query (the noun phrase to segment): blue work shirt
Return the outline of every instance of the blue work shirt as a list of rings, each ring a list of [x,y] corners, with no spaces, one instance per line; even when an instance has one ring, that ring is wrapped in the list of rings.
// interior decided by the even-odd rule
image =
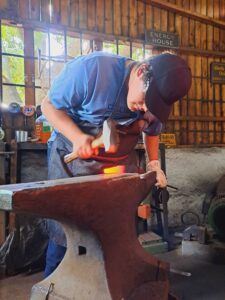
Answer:
[[[149,135],[158,135],[161,131],[162,125],[160,121],[148,113],[144,115],[143,113],[130,111],[127,105],[127,80],[132,66],[134,62],[128,58],[98,51],[87,55],[78,57],[67,63],[62,71],[54,81],[48,95],[51,102],[56,109],[63,110],[78,124],[83,122],[87,122],[96,126],[101,127],[105,119],[111,117],[122,125],[129,125],[143,117],[146,121],[143,131]]]
[[[131,112],[127,106],[127,80],[134,62],[128,58],[123,57],[101,52],[95,52],[89,55],[79,57],[66,64],[63,70],[55,80],[48,94],[49,99],[56,109],[63,110],[71,117],[78,126],[82,126],[84,123],[94,125],[94,129],[103,125],[104,120],[110,117],[117,121],[121,125],[127,126],[139,119],[144,119],[143,131],[150,135],[159,135],[162,125],[149,111],[145,113],[139,112]],[[138,171],[136,156],[134,149],[133,143],[138,141],[138,135],[124,134],[117,153],[100,153],[97,158],[91,158],[86,160],[78,158],[66,166],[62,158],[67,154],[73,151],[73,145],[64,137],[59,133],[52,145],[52,151],[50,157],[48,179],[54,179],[65,178],[73,176],[80,176],[93,175],[102,173],[104,169],[117,165],[125,165],[127,173],[137,173]],[[63,230],[59,224],[52,220],[48,222],[50,237],[56,244],[66,246],[66,239]]]

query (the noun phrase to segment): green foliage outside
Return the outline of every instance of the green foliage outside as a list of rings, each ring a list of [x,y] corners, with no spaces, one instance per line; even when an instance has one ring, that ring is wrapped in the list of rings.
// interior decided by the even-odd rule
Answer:
[[[23,33],[23,29],[16,27],[2,25],[1,29],[2,31],[2,52],[5,52],[13,54],[24,55],[24,44]]]
[[[71,59],[80,55],[81,54],[80,39],[75,37],[67,36],[67,59]]]
[[[38,54],[38,49],[40,49],[41,53],[41,55],[47,56],[49,55],[48,38],[48,34],[46,32],[38,31],[34,31],[34,55],[37,56]]]
[[[136,47],[132,49],[132,59],[134,59],[136,61],[142,61],[144,58],[144,53],[143,48],[138,48]]]
[[[5,53],[11,54],[24,55],[24,48],[23,29],[15,27],[3,25],[1,26],[2,36],[2,52]],[[24,84],[24,60],[25,59],[11,56],[5,55],[3,57],[3,82],[7,83],[18,84]],[[10,98],[13,94],[14,99],[10,99],[10,102],[16,101],[22,104],[25,100],[25,91],[23,87],[17,87],[11,86],[13,87],[7,87],[11,89]],[[4,100],[7,100],[8,96],[3,94]],[[6,90],[8,89],[3,89]]]
[[[139,47],[141,48],[136,47],[132,47],[132,59],[139,61],[143,60],[144,56],[143,48]],[[117,49],[116,44],[107,42],[104,42],[103,45],[103,51],[109,52],[110,53],[117,54]],[[119,52],[118,54],[126,57],[130,57],[130,47],[129,45],[125,45],[119,44],[118,47]]]
[[[56,57],[59,56],[63,57],[65,56],[65,52],[64,37],[62,34],[52,34],[51,32],[50,37],[50,54],[52,57]]]
[[[117,51],[116,44],[111,43],[103,42],[103,51],[114,54],[117,54]]]
[[[51,79],[55,78],[62,68],[62,64],[64,64],[65,54],[64,36],[61,32],[60,34],[50,33],[50,50],[49,47],[49,36],[47,32],[38,31],[34,31],[34,55],[37,59],[39,53],[43,59],[41,61],[41,68],[39,72],[35,71],[35,77],[36,75],[35,83],[42,87],[36,92],[36,97],[41,98],[46,94],[46,90],[50,87],[45,85],[49,82],[49,75],[51,72]],[[2,37],[1,44],[2,42],[2,52],[6,54],[2,56],[3,64],[3,83],[20,84],[25,84],[24,57],[17,57],[6,55],[9,54],[24,55],[24,35],[23,28],[13,26],[1,25]],[[3,85],[3,99],[4,103],[17,102],[22,105],[25,103],[25,87],[9,86]],[[66,40],[67,44],[67,59],[71,59],[76,56],[80,55],[80,39],[68,35]],[[142,47],[132,47],[132,60],[140,61],[144,58],[143,49]],[[103,51],[109,52],[117,55],[117,47],[115,43],[107,42],[103,42]],[[118,54],[123,56],[130,57],[130,48],[129,44],[121,44],[118,45]],[[85,53],[86,42],[89,46],[89,40],[83,40],[82,48]],[[145,56],[151,56],[151,51],[146,51]],[[48,61],[50,54],[53,60]],[[60,62],[55,62],[56,57]],[[35,67],[37,68],[38,63],[35,63]],[[37,103],[40,99],[36,99]]]

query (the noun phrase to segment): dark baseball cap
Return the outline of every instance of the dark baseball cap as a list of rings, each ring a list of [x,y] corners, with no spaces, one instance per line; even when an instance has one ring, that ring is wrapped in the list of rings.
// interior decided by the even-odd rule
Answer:
[[[146,92],[145,103],[149,111],[158,118],[161,122],[165,122],[168,118],[172,108],[173,103],[180,99],[186,95],[191,86],[191,70],[185,61],[180,57],[174,54],[164,53],[149,59],[149,86]]]

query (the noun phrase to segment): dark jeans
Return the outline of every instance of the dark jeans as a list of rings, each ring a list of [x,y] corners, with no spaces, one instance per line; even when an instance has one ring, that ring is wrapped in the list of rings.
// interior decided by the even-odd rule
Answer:
[[[66,251],[66,247],[59,245],[50,240],[49,240],[46,257],[46,264],[44,272],[44,276],[45,278],[49,276],[57,267],[62,260],[64,256]]]

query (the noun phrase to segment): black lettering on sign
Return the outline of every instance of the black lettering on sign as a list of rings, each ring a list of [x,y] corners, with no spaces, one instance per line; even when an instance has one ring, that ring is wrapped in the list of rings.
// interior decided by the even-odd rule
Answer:
[[[169,48],[178,48],[179,46],[179,37],[177,34],[166,32],[157,31],[151,30],[147,30],[145,35],[145,39],[146,43],[147,43],[158,46]]]
[[[220,63],[214,62],[210,64],[210,79],[211,83],[225,84],[225,63]]]

